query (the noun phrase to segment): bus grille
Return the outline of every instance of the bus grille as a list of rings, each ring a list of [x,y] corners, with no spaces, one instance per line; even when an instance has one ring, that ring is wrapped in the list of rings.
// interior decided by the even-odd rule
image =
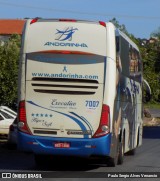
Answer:
[[[44,81],[59,82],[66,82],[81,83],[93,83],[98,84],[98,81],[97,80],[83,79],[76,79],[62,78],[45,78],[37,77],[33,77],[32,80],[35,81]]]
[[[96,80],[75,79],[67,79],[61,78],[63,79],[57,78],[33,78],[34,83],[32,83],[33,90],[36,92],[41,93],[53,94],[57,94],[82,95],[91,95],[96,93],[96,89],[98,89],[98,81]],[[42,82],[39,82],[40,81]]]

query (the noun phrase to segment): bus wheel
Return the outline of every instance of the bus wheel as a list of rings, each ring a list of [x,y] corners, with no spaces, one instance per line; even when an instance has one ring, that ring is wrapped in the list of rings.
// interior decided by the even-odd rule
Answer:
[[[115,158],[109,157],[107,160],[107,166],[110,167],[115,167],[117,164],[117,157]]]
[[[128,155],[134,156],[136,153],[136,148],[134,149],[129,151],[127,154]]]
[[[124,137],[123,135],[122,140],[123,141],[119,142],[118,153],[118,164],[121,165],[123,163],[124,159],[124,150],[125,144]]]

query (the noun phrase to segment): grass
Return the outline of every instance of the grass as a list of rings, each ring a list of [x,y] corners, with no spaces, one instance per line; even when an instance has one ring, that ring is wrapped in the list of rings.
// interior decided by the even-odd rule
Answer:
[[[160,103],[146,103],[148,104],[144,104],[144,108],[151,108],[160,109]]]

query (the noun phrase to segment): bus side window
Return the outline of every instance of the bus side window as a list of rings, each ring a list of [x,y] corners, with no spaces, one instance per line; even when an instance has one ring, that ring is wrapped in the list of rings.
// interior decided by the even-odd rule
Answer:
[[[130,45],[129,54],[130,64],[130,69],[129,67],[130,71],[131,74],[135,73],[135,74],[141,70],[141,66],[140,68],[141,65],[139,52],[131,46]]]
[[[119,38],[120,37],[116,36],[116,52],[118,53],[120,51]]]
[[[122,67],[122,74],[129,77],[130,73],[129,68],[129,44],[121,35],[120,37],[120,42],[119,40],[120,44],[119,42],[120,46],[119,45],[120,49],[120,56]]]

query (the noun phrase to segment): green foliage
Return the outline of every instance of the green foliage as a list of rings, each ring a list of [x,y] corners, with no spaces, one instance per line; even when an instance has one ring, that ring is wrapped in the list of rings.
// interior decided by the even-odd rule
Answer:
[[[155,102],[160,102],[160,79],[159,81],[160,75],[160,54],[159,49],[160,47],[157,47],[157,42],[160,41],[160,40],[158,40],[153,43],[149,43],[144,46],[144,50],[142,56],[143,54],[144,64],[144,78],[147,80],[151,87],[152,91],[152,101]]]
[[[0,105],[7,105],[12,107],[12,106],[17,98],[17,92],[18,68],[18,64],[20,48],[20,36],[15,34],[11,36],[8,41],[2,42],[0,42],[1,46],[0,47],[0,70]]]
[[[160,38],[160,26],[159,28],[151,33],[151,37],[155,37]]]
[[[116,27],[117,28],[123,32],[124,33],[128,35],[129,35],[129,34],[124,24],[120,25],[116,18],[114,18],[111,20],[109,21],[112,22]]]

